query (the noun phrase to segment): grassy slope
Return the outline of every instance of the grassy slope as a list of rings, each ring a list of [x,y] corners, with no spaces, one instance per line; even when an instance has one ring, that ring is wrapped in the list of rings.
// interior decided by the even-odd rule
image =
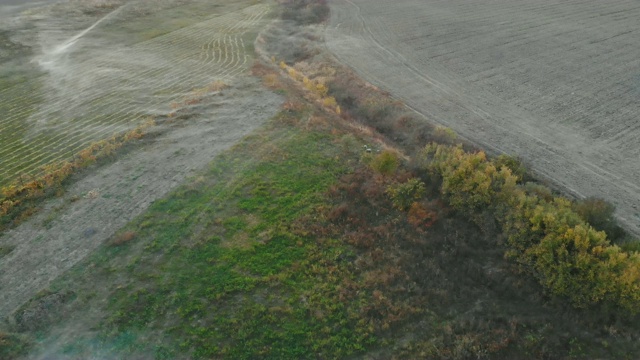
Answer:
[[[439,202],[437,185],[427,182],[427,197],[420,203],[436,222],[416,220],[412,214],[394,209],[385,192],[386,186],[417,176],[402,166],[391,175],[383,176],[362,163],[362,143],[372,144],[372,139],[302,100],[290,89],[293,99],[271,123],[212,162],[211,167],[150,208],[100,250],[19,311],[11,328],[31,342],[31,354],[42,353],[66,358],[111,357],[274,359],[339,358],[358,356],[413,358],[580,358],[584,357],[631,358],[639,352],[632,331],[615,324],[590,324],[584,315],[567,309],[561,302],[543,297],[538,286],[515,273],[495,245],[491,231],[483,232]],[[3,336],[7,343],[21,345],[15,337]],[[0,345],[0,355],[12,348]]]
[[[317,277],[327,277],[325,269],[311,266],[314,262],[336,257],[347,250],[342,246],[323,247],[289,229],[293,221],[323,202],[322,194],[347,168],[340,158],[349,155],[349,150],[335,147],[327,134],[308,132],[275,126],[291,117],[300,118],[308,114],[282,114],[267,129],[237,145],[234,150],[216,160],[208,171],[163,200],[156,202],[143,217],[135,221],[114,242],[121,242],[135,234],[134,239],[118,246],[107,246],[55,286],[53,293],[74,293],[73,311],[84,311],[106,294],[110,302],[103,310],[111,314],[99,321],[97,338],[79,338],[64,347],[66,353],[78,355],[106,351],[139,351],[206,357],[219,353],[238,358],[249,358],[262,351],[278,357],[301,357],[311,347],[327,347],[313,339],[327,321],[338,323],[344,310],[335,309],[335,299],[319,296],[318,301],[338,312],[326,321],[308,322],[306,309],[300,306],[300,298],[313,295]],[[370,340],[370,336],[360,335],[347,330],[328,343],[341,346],[332,353],[346,354]],[[137,335],[149,333],[167,333],[154,341],[136,341]],[[47,314],[39,318],[40,324],[23,326],[32,330],[58,319]],[[302,276],[301,269],[314,269],[309,276]],[[26,308],[39,308],[38,299]],[[18,317],[18,328],[27,321]],[[342,279],[334,274],[331,279],[335,282]],[[95,289],[96,282],[101,284],[99,291]]]
[[[363,152],[362,144],[377,144],[380,136],[360,126],[355,128],[303,99],[295,87],[285,81],[283,91],[291,96],[280,114],[265,127],[213,161],[209,168],[154,205],[90,257],[17,312],[8,334],[0,332],[0,359],[11,359],[23,351],[55,358],[227,358],[231,359],[368,358],[638,358],[637,330],[620,322],[604,321],[594,314],[572,310],[561,300],[545,297],[539,286],[506,262],[492,226],[481,229],[442,204],[437,185],[425,174],[402,165],[390,175],[381,175],[365,164],[374,156]],[[389,113],[357,104],[343,112],[344,119],[377,119],[376,126],[400,143],[421,143],[426,133],[409,121],[389,121]],[[388,186],[414,177],[421,177],[428,188],[416,211],[395,210],[385,191]],[[334,81],[332,91],[339,100],[336,88],[360,101],[361,94]],[[388,100],[369,90],[365,93],[385,110]],[[353,86],[365,87],[355,77],[343,76],[339,79]],[[407,134],[383,127],[401,123]]]

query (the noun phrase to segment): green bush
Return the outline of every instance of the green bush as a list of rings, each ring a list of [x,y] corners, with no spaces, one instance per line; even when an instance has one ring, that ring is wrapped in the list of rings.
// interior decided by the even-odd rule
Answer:
[[[553,200],[554,197],[552,191],[547,187],[543,185],[537,183],[531,182],[526,182],[524,185],[524,189],[527,194],[538,197],[540,199],[548,202]]]
[[[488,209],[502,190],[514,188],[517,178],[513,176],[508,168],[497,169],[495,165],[488,161],[484,152],[466,153],[460,144],[454,147],[432,143],[426,147],[423,155],[427,158],[428,170],[442,178],[441,192],[448,198],[451,205],[458,210],[469,214]]]
[[[494,159],[493,164],[499,169],[504,166],[510,169],[512,174],[518,177],[519,181],[524,181],[529,180],[528,178],[526,169],[521,160],[515,157],[503,154]]]
[[[583,219],[596,229],[605,232],[612,241],[618,240],[624,236],[624,232],[618,225],[614,217],[615,206],[605,200],[596,198],[587,198],[574,203],[574,211]]]
[[[383,175],[390,175],[396,172],[397,169],[400,164],[400,160],[397,154],[391,151],[385,150],[371,159],[370,164],[371,168],[377,172]]]
[[[417,178],[413,178],[404,183],[388,185],[386,192],[390,197],[394,207],[400,210],[407,210],[415,202],[421,199],[424,195],[426,190],[424,182]]]
[[[13,359],[17,358],[21,355],[24,355],[31,345],[24,337],[19,335],[2,332],[0,330],[0,360],[9,359]]]
[[[442,126],[437,126],[434,130],[434,136],[436,140],[438,143],[449,144],[453,144],[455,143],[457,139],[457,135],[452,129]]]

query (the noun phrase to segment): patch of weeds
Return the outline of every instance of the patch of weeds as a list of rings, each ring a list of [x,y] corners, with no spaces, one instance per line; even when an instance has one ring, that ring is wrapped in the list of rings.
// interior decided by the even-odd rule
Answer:
[[[21,332],[41,330],[45,329],[51,324],[61,319],[64,315],[63,309],[66,304],[75,299],[76,295],[74,292],[65,290],[66,291],[53,292],[46,289],[17,310],[11,317],[10,321],[15,329]]]
[[[232,216],[222,221],[222,224],[226,230],[225,235],[231,237],[238,232],[244,230],[247,225],[242,217],[236,216]]]
[[[32,344],[32,343],[23,336],[15,334],[0,332],[0,360],[8,360],[15,359],[24,354],[28,351]]]
[[[94,165],[114,160],[117,152],[124,152],[129,147],[133,146],[132,141],[141,139],[147,133],[147,129],[155,125],[155,119],[149,118],[143,123],[126,133],[114,135],[110,138],[95,142],[79,152],[70,160],[64,160],[44,165],[39,169],[36,176],[23,174],[11,183],[0,188],[0,232],[22,222],[40,210],[38,206],[45,200],[54,197],[60,197],[64,195],[64,187],[70,183],[74,175],[87,168]],[[48,227],[54,219],[56,214],[64,205],[64,204],[52,211],[52,217],[44,220],[44,226]],[[86,195],[95,198],[100,194],[96,190],[92,190]]]
[[[111,245],[116,246],[122,245],[130,242],[135,239],[136,235],[136,232],[132,231],[125,231],[121,233],[120,233],[113,238],[110,243]]]
[[[0,246],[0,259],[5,256],[11,253],[15,248],[15,246],[11,245],[2,245],[4,246]]]

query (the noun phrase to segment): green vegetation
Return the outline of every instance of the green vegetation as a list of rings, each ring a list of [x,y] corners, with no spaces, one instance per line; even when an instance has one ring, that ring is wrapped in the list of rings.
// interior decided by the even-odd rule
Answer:
[[[84,262],[53,284],[51,289],[17,311],[12,329],[25,341],[1,349],[25,349],[31,340],[33,354],[41,349],[58,349],[60,356],[80,358],[97,355],[124,358],[152,354],[155,359],[192,358],[274,359],[337,358],[373,354],[389,358],[538,358],[623,357],[639,352],[632,338],[615,334],[632,331],[625,325],[607,323],[609,334],[601,334],[583,313],[569,310],[540,296],[542,289],[503,260],[504,249],[496,243],[494,229],[482,229],[458,214],[471,205],[475,221],[482,218],[475,213],[507,186],[483,186],[485,179],[510,179],[502,183],[517,184],[506,168],[494,170],[483,155],[457,152],[455,158],[472,165],[450,167],[462,179],[471,174],[473,186],[448,182],[445,200],[457,199],[456,212],[439,198],[440,176],[413,173],[395,152],[387,151],[372,157],[383,159],[394,153],[394,170],[381,172],[372,166],[362,145],[372,140],[354,135],[350,126],[295,98],[287,102],[283,111],[267,126],[213,161],[209,169],[199,174],[131,223]],[[77,336],[55,337],[59,329],[76,329]],[[489,197],[473,194],[477,189],[488,189]],[[430,152],[431,169],[438,168]],[[439,154],[457,149],[441,147]],[[472,174],[479,166],[483,175]]]
[[[568,298],[574,306],[581,308],[598,306],[598,310],[624,316],[640,312],[640,254],[636,252],[626,252],[616,245],[611,245],[604,232],[595,230],[585,219],[590,219],[600,226],[611,228],[613,209],[600,201],[589,200],[573,205],[569,200],[559,197],[540,197],[535,193],[528,193],[525,188],[517,185],[519,178],[505,165],[498,169],[501,158],[495,163],[487,159],[483,152],[467,153],[460,147],[445,146],[431,143],[425,150],[424,156],[428,168],[442,179],[441,190],[454,208],[477,219],[480,223],[488,218],[482,214],[490,213],[500,225],[509,247],[507,254],[521,265],[522,269],[535,277],[550,294]]]
[[[626,252],[608,242],[604,233],[591,228],[586,220],[603,230],[614,228],[611,206],[591,199],[574,204],[527,178],[527,171],[517,159],[505,156],[492,160],[481,152],[466,151],[461,147],[433,143],[412,160],[363,123],[372,125],[411,150],[428,138],[450,144],[457,139],[449,129],[420,126],[382,93],[362,85],[355,77],[338,75],[328,84],[343,84],[338,92],[329,87],[319,95],[316,80],[285,64],[289,77],[279,77],[265,64],[252,69],[269,86],[289,97],[282,110],[269,124],[214,160],[208,168],[153,205],[88,258],[15,313],[9,334],[0,333],[0,355],[56,350],[63,357],[238,359],[390,358],[499,359],[598,358],[635,359],[640,352],[637,340],[638,254]],[[320,100],[335,95],[343,111]],[[368,152],[365,143],[388,149],[379,153]],[[395,119],[384,126],[384,115]]]
[[[626,235],[617,223],[614,217],[615,206],[601,199],[595,198],[588,198],[576,202],[573,206],[574,211],[585,221],[595,228],[597,230],[606,232],[608,238],[615,242],[621,240]]]
[[[370,160],[365,157],[364,159],[369,166],[377,172],[383,175],[391,175],[396,172],[400,164],[400,160],[396,154],[390,151],[385,151],[375,156],[371,156]]]
[[[67,280],[92,289],[97,279],[110,284],[108,315],[100,324],[100,345],[125,354],[136,349],[154,350],[159,358],[187,353],[196,358],[219,356],[234,358],[254,358],[259,355],[274,358],[302,358],[313,352],[330,357],[344,357],[362,349],[376,340],[366,324],[359,323],[354,314],[365,301],[365,292],[354,303],[343,303],[337,297],[340,284],[353,277],[351,264],[340,259],[351,256],[347,247],[333,239],[320,244],[305,234],[302,226],[296,227],[296,220],[312,213],[325,202],[323,194],[346,170],[342,157],[358,158],[357,151],[334,147],[330,135],[323,133],[306,133],[293,129],[271,127],[266,131],[249,138],[215,161],[209,170],[163,200],[156,202],[145,215],[131,224],[107,246],[89,260],[92,271],[82,274],[86,264],[68,279],[60,281],[58,292]],[[73,354],[91,353],[95,340],[85,339],[65,348]],[[135,340],[142,334],[156,331],[165,323],[173,323],[160,338],[150,343]],[[121,275],[131,280],[125,285],[117,285],[112,281]],[[288,123],[288,117],[303,115],[282,113],[276,121]]]
[[[421,199],[422,199],[425,193],[425,185],[419,178],[413,178],[404,183],[390,185],[386,191],[390,197],[394,207],[400,210],[406,210],[410,208],[412,204]]]
[[[27,340],[25,340],[23,336],[1,332],[0,333],[0,360],[5,360],[14,359],[21,355],[26,353],[30,345]]]

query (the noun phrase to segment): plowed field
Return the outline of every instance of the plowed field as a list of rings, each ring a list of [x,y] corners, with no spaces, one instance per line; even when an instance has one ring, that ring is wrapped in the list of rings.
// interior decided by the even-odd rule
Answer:
[[[640,42],[640,2],[624,0],[604,1],[445,0],[401,0],[392,2],[381,0],[335,0],[331,3],[332,17],[326,32],[327,46],[342,61],[350,66],[372,83],[388,91],[431,121],[448,126],[470,140],[497,153],[520,155],[541,177],[551,180],[555,185],[580,197],[595,196],[604,198],[616,204],[621,222],[632,231],[640,234],[640,218],[637,208],[640,204]]]

